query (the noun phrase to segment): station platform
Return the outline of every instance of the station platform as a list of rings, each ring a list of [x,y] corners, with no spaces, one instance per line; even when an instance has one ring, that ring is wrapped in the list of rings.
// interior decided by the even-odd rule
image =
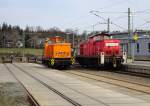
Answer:
[[[129,62],[124,64],[123,67],[124,65],[123,69],[127,71],[131,71],[143,73],[150,74],[150,61],[135,61],[133,62]]]
[[[126,64],[130,64],[142,66],[149,66],[150,68],[150,61],[136,61],[132,62]]]

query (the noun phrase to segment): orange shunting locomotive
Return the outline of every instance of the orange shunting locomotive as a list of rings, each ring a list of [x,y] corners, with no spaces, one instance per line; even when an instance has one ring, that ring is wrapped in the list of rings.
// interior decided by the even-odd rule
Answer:
[[[54,36],[56,37],[51,37],[46,39],[44,47],[44,51],[43,56],[42,63],[50,67],[68,67],[73,64],[74,64],[74,58],[72,58],[71,49],[71,45],[70,43],[66,43],[64,38],[63,38],[59,36]]]

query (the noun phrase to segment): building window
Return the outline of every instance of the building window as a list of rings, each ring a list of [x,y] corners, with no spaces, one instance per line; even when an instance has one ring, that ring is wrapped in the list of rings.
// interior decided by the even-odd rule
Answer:
[[[148,43],[148,50],[150,54],[150,43]]]
[[[137,43],[137,53],[139,53],[139,43]]]

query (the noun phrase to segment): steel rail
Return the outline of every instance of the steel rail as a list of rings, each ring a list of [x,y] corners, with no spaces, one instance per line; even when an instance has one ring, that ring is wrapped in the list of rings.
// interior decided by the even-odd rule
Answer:
[[[86,72],[76,71],[72,72],[68,71],[66,73],[72,74],[75,75],[86,78],[94,80],[99,81],[106,83],[107,83],[118,86],[123,87],[125,88],[134,90],[140,92],[147,93],[145,94],[150,94],[150,91],[147,91],[139,89],[139,86],[140,86],[141,87],[147,88],[150,89],[150,86],[149,85],[145,85],[137,83],[126,81],[121,80],[117,79],[104,76],[103,76],[92,74]],[[118,83],[114,81],[120,81],[118,82],[126,83],[131,85],[131,84],[135,86],[138,86],[136,89],[135,87],[134,89],[134,87],[121,84],[122,83],[118,84]],[[105,80],[99,79],[96,77],[103,78],[107,79],[107,81]],[[109,81],[110,80],[112,81]]]
[[[61,97],[69,102],[75,106],[82,106],[82,105],[73,100],[60,92],[51,86],[40,80],[34,76],[30,74],[21,68],[14,64],[13,65],[21,71],[28,75],[39,82],[50,90],[57,94]]]

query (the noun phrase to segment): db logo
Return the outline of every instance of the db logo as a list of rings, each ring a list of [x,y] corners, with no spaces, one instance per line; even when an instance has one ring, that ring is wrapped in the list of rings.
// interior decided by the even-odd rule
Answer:
[[[57,54],[65,54],[65,52],[57,52]]]

